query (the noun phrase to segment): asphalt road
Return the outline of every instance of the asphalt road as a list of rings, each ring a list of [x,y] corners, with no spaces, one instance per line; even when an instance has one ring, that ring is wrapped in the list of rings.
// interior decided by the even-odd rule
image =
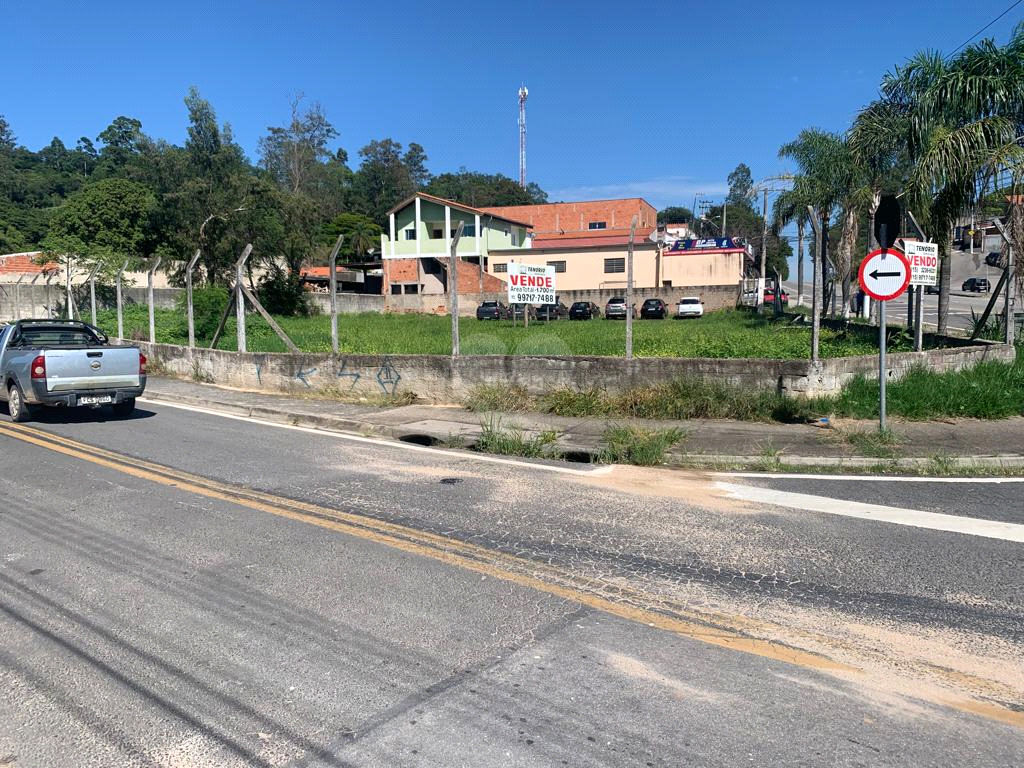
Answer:
[[[5,467],[0,527],[0,766],[359,766],[1018,765],[1024,763],[1024,612],[1020,595],[1019,486],[956,486],[957,503],[947,502],[951,485],[705,476],[659,470],[544,466],[288,428],[146,403],[130,421],[47,414],[31,425],[0,424]],[[971,525],[991,520],[1005,527],[984,535],[840,515],[859,504],[953,515]],[[793,494],[793,504],[739,499],[722,485]],[[806,495],[834,498],[835,513],[801,509]]]

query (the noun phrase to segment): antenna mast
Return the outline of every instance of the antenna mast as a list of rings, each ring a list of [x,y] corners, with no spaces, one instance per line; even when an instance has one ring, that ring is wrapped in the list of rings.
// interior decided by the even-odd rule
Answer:
[[[521,187],[526,187],[526,110],[525,106],[528,95],[528,90],[525,86],[521,86],[518,92],[519,103],[519,182]]]

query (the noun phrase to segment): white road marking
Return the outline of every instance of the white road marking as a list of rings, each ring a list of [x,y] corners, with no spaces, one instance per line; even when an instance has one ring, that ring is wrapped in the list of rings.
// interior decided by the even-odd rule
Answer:
[[[730,472],[719,472],[715,476],[725,478],[747,478],[846,481],[895,482],[905,483],[910,482],[959,484],[966,483],[990,483],[994,484],[1011,483],[1024,483],[1024,477],[975,477],[971,478],[959,477],[896,476],[862,475],[837,475],[801,473]]]
[[[452,449],[441,449],[382,438],[372,438],[341,432],[261,420],[253,417],[239,415],[193,405],[174,403],[161,399],[137,398],[140,402],[206,414],[266,426],[325,436],[329,435],[344,440],[443,456],[450,460],[454,457],[461,460],[500,464],[569,475],[590,476],[609,473],[613,470],[613,465],[603,465],[588,469],[580,469],[535,463],[486,454],[453,453]]]
[[[714,485],[728,493],[732,498],[784,507],[874,521],[1024,543],[1024,525],[997,521],[965,517],[864,503],[717,481]]]

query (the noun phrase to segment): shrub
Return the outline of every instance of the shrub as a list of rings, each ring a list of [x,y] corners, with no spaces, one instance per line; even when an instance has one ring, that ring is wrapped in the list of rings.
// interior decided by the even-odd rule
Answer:
[[[207,339],[212,337],[228,304],[229,298],[228,290],[224,286],[214,285],[205,285],[193,289],[193,314],[196,337]],[[175,335],[187,339],[187,295],[183,293],[177,298],[177,307],[180,314],[177,320],[178,328],[175,329]]]
[[[266,310],[272,315],[305,316],[310,314],[305,292],[298,274],[294,272],[285,272],[280,266],[275,264],[270,269],[261,279],[256,288],[257,295]]]

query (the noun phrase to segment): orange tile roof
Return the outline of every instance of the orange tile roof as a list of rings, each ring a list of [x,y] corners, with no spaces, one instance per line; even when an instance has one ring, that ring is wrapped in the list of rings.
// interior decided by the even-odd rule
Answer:
[[[0,273],[14,273],[34,274],[59,269],[59,264],[51,261],[40,264],[38,260],[43,254],[40,250],[34,252],[24,252],[4,255],[0,255]]]

